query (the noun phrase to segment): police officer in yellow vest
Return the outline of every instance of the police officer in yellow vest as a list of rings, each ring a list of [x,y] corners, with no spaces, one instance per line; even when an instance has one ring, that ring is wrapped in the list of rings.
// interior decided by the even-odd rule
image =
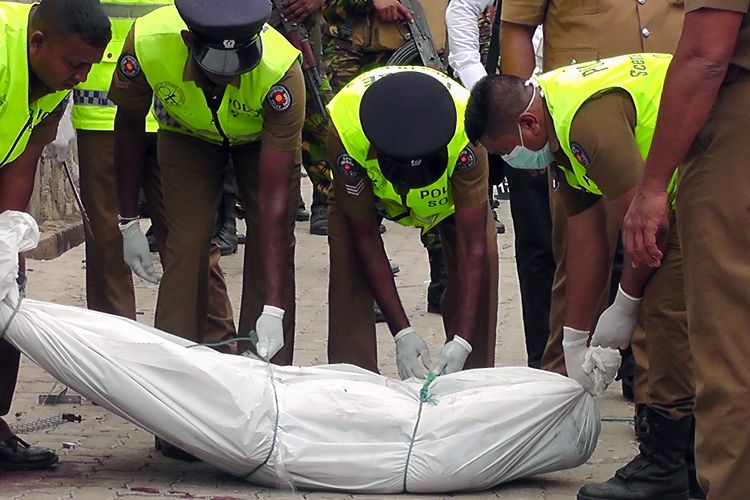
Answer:
[[[0,139],[0,212],[26,209],[33,190],[36,167],[44,146],[54,140],[58,123],[62,115],[69,92],[76,84],[85,81],[92,65],[100,60],[111,35],[110,24],[97,0],[43,0],[34,5],[0,2]],[[12,433],[6,422],[0,418],[0,470],[27,470],[48,468],[59,460],[53,450],[30,446]],[[0,338],[0,417],[9,411],[18,373],[20,353]]]
[[[130,269],[123,260],[122,237],[118,228],[118,203],[115,171],[113,165],[115,105],[108,97],[108,91],[123,45],[135,19],[172,2],[168,0],[108,0],[102,4],[112,23],[113,37],[105,52],[103,61],[93,67],[88,80],[74,88],[72,118],[77,134],[77,140],[82,200],[90,221],[91,233],[86,232],[86,293],[88,308],[135,319],[135,297]],[[159,254],[164,255],[167,227],[164,217],[160,172],[157,160],[156,131],[157,121],[149,114],[146,123],[147,136],[145,150],[143,188],[147,202]],[[220,251],[212,244],[210,252],[209,300],[205,338],[213,341],[236,335],[232,309],[222,271],[219,265]]]
[[[137,215],[137,200],[141,182],[146,134],[144,124],[153,98],[158,127],[158,154],[167,227],[164,273],[161,281],[155,325],[161,329],[199,342],[210,341],[205,334],[209,271],[209,249],[227,161],[232,161],[241,195],[248,205],[249,242],[246,248],[240,327],[244,335],[256,328],[259,339],[257,353],[280,364],[291,364],[293,348],[294,311],[294,216],[299,188],[299,150],[305,103],[304,84],[296,50],[279,33],[264,24],[270,13],[270,3],[262,0],[224,0],[209,3],[197,0],[176,0],[175,6],[163,7],[137,20],[124,45],[108,97],[119,106],[115,122],[115,156],[121,217],[127,226]],[[145,236],[136,225],[123,230],[124,258],[136,273],[146,277],[154,276]]]
[[[377,372],[377,354],[373,310],[373,297],[381,307],[396,344],[398,372],[402,378],[423,377],[430,367],[436,374],[456,372],[463,368],[492,367],[494,363],[498,278],[496,235],[486,196],[488,165],[485,149],[470,145],[462,126],[468,91],[440,72],[420,67],[382,67],[362,74],[343,88],[328,105],[333,125],[329,133],[328,154],[334,173],[334,194],[329,207],[329,233],[330,259],[328,360],[333,363],[351,363]],[[398,295],[378,227],[382,217],[426,231],[437,227],[443,239],[449,283],[441,303],[447,341],[432,367],[427,346],[411,326]]]
[[[480,141],[489,151],[500,153],[513,168],[539,169],[554,163],[568,216],[567,297],[563,344],[585,343],[596,326],[591,345],[625,349],[630,343],[631,335],[636,326],[646,331],[649,362],[648,434],[641,443],[641,453],[606,483],[583,486],[577,497],[581,500],[666,498],[688,498],[687,456],[693,455],[690,445],[694,388],[682,275],[682,256],[675,228],[663,244],[668,257],[658,270],[646,267],[633,268],[626,262],[615,302],[596,320],[598,293],[610,274],[611,262],[606,220],[621,223],[641,174],[655,127],[662,87],[671,56],[663,54],[633,54],[557,69],[526,82],[514,76],[493,76],[485,78],[473,89],[467,112],[466,129],[471,139]],[[583,373],[566,359],[568,374]]]
[[[112,23],[113,37],[106,49],[102,62],[94,66],[87,81],[77,86],[73,92],[72,122],[77,132],[77,142],[82,200],[90,221],[91,233],[86,232],[86,299],[90,309],[135,319],[135,300],[130,268],[123,262],[121,236],[117,226],[117,194],[115,174],[112,163],[114,143],[114,123],[116,108],[108,98],[108,90],[124,40],[135,18],[166,4],[166,0],[109,0],[102,4]],[[145,191],[156,213],[155,222],[160,223],[160,211],[153,195],[153,183],[149,182]],[[156,132],[156,123],[152,118],[149,122],[149,132]]]

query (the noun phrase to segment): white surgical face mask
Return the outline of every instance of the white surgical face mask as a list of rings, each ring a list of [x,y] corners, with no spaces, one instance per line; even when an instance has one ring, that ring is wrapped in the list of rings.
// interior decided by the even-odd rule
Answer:
[[[531,150],[525,147],[521,128],[519,122],[518,128],[521,144],[520,146],[515,146],[513,150],[508,154],[502,156],[503,160],[507,162],[513,168],[528,170],[537,170],[545,168],[554,161],[554,156],[551,150],[548,142],[538,151]],[[522,113],[526,112],[531,108],[537,92],[537,86],[528,81],[526,85],[533,85],[532,97],[529,103]]]

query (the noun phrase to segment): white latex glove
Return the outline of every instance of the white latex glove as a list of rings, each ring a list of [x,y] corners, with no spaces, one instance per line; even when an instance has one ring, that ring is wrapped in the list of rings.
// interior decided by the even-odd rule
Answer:
[[[466,360],[472,349],[471,345],[462,337],[455,335],[453,339],[445,344],[442,348],[439,355],[438,360],[433,366],[431,371],[436,375],[440,375],[454,373],[462,370]]]
[[[55,158],[59,162],[65,161],[68,157],[74,140],[76,136],[74,128],[72,124],[70,113],[71,106],[69,102],[59,123],[57,131],[57,135],[53,142],[48,145],[47,149],[51,157]]]
[[[119,228],[122,234],[124,260],[135,274],[145,280],[154,284],[159,284],[161,277],[155,273],[147,239],[144,233],[141,231],[138,218],[126,224],[120,224]]]
[[[587,349],[587,343],[590,332],[575,329],[564,325],[563,330],[563,342],[562,342],[565,360],[565,364],[568,376],[580,383],[587,392],[593,393],[594,382],[591,378],[583,369],[584,356]]]
[[[419,378],[425,378],[431,361],[429,350],[426,343],[416,332],[410,325],[398,332],[394,337],[396,348],[397,365],[399,376],[404,380],[412,377]]]
[[[584,372],[592,379],[593,383],[592,393],[595,397],[603,394],[608,386],[616,377],[621,361],[621,357],[619,351],[615,349],[595,346],[591,346],[586,350],[582,367]]]
[[[632,333],[636,326],[638,310],[642,299],[632,297],[622,290],[621,286],[619,286],[615,299],[612,305],[603,312],[598,321],[590,345],[612,348],[625,349],[630,345]]]
[[[255,329],[258,336],[258,341],[256,347],[257,354],[263,359],[269,360],[284,346],[283,325],[284,310],[270,305],[264,305],[262,313],[256,323]]]

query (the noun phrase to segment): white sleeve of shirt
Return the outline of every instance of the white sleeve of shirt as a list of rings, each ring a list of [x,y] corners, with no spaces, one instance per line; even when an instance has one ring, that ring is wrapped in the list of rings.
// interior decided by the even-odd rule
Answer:
[[[481,61],[479,41],[479,32],[478,21],[483,11],[492,4],[494,0],[451,0],[446,11],[446,22],[448,33],[449,55],[449,64],[454,69],[463,85],[470,90],[480,78],[486,75],[486,71]]]

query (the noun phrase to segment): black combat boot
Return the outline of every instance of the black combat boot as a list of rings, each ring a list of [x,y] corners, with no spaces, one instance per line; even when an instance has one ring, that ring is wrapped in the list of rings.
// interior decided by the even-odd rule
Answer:
[[[306,208],[303,200],[301,196],[300,196],[295,216],[295,220],[298,222],[302,222],[310,220],[310,212],[308,212]]]
[[[648,412],[649,434],[640,444],[640,453],[628,464],[616,472],[614,477],[603,483],[584,485],[579,491],[577,500],[688,500],[688,471],[685,457],[690,438],[691,426],[691,416],[685,417],[677,421],[669,420],[649,408]]]
[[[313,235],[321,235],[323,236],[327,235],[327,209],[325,205],[323,206],[312,206],[311,210],[309,232]]]
[[[215,244],[219,247],[222,256],[230,255],[237,252],[238,246],[238,240],[236,224],[236,198],[234,194],[228,192],[224,192],[222,198],[217,217],[217,225],[216,232],[211,242]]]
[[[317,188],[313,189],[309,231],[311,235],[327,235],[327,199]]]

